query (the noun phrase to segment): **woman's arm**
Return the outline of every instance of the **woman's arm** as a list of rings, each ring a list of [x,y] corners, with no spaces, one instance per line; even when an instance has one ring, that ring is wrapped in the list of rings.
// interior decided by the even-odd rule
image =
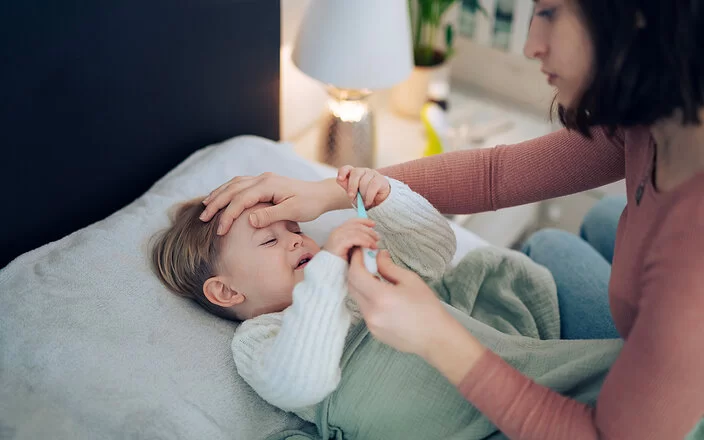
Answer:
[[[345,305],[347,262],[341,258],[322,250],[304,267],[305,279],[296,285],[293,294],[293,304],[282,313],[263,315],[242,323],[236,332],[232,344],[233,355],[238,372],[259,395],[273,405],[285,410],[300,409],[320,402],[337,387],[340,379],[340,364],[345,338],[351,322],[351,315]]]
[[[611,139],[603,128],[593,129],[593,137],[590,141],[577,133],[564,130],[513,146],[502,146],[491,149],[469,150],[443,154],[398,165],[380,170],[385,174],[407,184],[443,213],[474,213],[543,200],[600,186],[624,178],[624,160],[623,133]],[[325,212],[349,207],[349,199],[333,178],[316,183],[265,173],[258,176],[245,176],[235,177],[210,193],[203,202],[205,206],[201,221],[210,221],[219,210],[224,209],[219,220],[218,235],[226,234],[232,223],[244,210],[262,202],[271,202],[276,206],[261,208],[249,216],[252,226],[260,228],[279,220],[312,221]]]
[[[573,131],[563,130],[515,145],[484,149],[465,150],[432,156],[378,170],[388,176],[404,182],[427,199],[443,213],[475,213],[529,203],[574,193],[604,185],[622,179],[625,174],[623,133],[617,132],[615,137],[610,138],[604,128],[595,128],[590,140]]]

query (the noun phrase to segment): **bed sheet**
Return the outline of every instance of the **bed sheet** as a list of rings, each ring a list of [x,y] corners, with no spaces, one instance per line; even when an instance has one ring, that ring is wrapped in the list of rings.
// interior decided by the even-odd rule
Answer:
[[[125,438],[190,439],[196,438],[258,440],[285,429],[299,429],[304,422],[265,403],[237,375],[229,348],[235,325],[208,314],[193,303],[168,293],[150,270],[147,249],[148,237],[168,224],[167,211],[174,203],[201,195],[235,175],[253,175],[268,171],[312,181],[334,175],[335,170],[308,161],[296,155],[290,146],[251,136],[243,136],[199,150],[170,172],[141,197],[109,217],[61,239],[19,257],[0,272],[0,439],[121,439]],[[352,210],[329,213],[303,226],[303,230],[322,243],[335,225],[355,214]],[[456,261],[470,249],[487,244],[467,231],[455,226],[459,243]]]

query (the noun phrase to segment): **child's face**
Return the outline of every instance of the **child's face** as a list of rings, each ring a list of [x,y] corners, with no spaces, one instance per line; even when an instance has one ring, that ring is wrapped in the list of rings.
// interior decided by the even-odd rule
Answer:
[[[251,226],[248,219],[253,210],[272,205],[262,203],[244,211],[235,221],[230,231],[226,234],[221,253],[221,264],[233,287],[247,298],[242,305],[248,318],[263,314],[281,311],[292,304],[293,287],[304,278],[303,269],[307,261],[320,251],[319,246],[309,237],[301,233],[299,225],[291,221],[279,221],[265,228],[257,229]]]

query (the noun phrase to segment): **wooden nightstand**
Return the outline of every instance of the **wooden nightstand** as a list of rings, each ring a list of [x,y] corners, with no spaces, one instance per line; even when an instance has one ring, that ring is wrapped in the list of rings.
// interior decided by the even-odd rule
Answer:
[[[467,132],[465,137],[471,137],[482,126],[487,127],[499,118],[505,123],[505,131],[488,135],[483,139],[478,139],[470,145],[464,145],[459,148],[486,148],[501,144],[512,144],[543,135],[555,130],[557,127],[548,122],[546,115],[537,115],[509,103],[500,101],[462,84],[453,84],[449,102],[449,110],[448,117],[456,133]],[[426,137],[420,120],[406,118],[393,112],[388,103],[389,92],[378,92],[370,98],[376,117],[377,143],[377,166],[382,167],[420,158],[425,147]],[[522,236],[524,232],[537,224],[541,211],[538,203],[486,213],[470,215],[461,215],[452,217],[453,221],[477,234],[492,244],[504,247],[510,246]],[[296,138],[292,139],[295,151],[303,157],[314,160],[320,133],[320,124],[316,124]],[[452,144],[460,144],[461,135],[454,135]]]

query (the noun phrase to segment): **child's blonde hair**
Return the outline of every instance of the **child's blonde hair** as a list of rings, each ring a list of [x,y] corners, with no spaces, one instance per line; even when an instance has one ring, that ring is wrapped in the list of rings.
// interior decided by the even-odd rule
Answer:
[[[165,286],[174,293],[182,297],[191,298],[208,311],[225,319],[236,320],[232,311],[212,303],[208,300],[203,291],[205,280],[218,274],[219,255],[225,237],[215,234],[222,209],[210,221],[204,222],[198,219],[204,208],[201,202],[202,198],[197,198],[177,205],[171,216],[171,225],[166,229],[158,233],[152,238],[151,255],[153,270]]]

